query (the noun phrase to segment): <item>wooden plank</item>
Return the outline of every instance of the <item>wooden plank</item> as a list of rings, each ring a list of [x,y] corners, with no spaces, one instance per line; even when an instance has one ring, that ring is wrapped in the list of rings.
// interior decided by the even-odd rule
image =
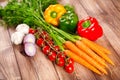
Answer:
[[[36,55],[32,58],[31,57],[31,62],[33,66],[34,64],[34,69],[35,69],[38,76],[40,80],[59,80],[59,76],[57,75],[56,70],[54,66],[55,64],[50,61],[47,56],[42,53],[39,47],[35,46],[37,47],[37,51]]]
[[[3,28],[4,27],[0,26],[0,79],[9,80],[20,80],[21,78],[18,67],[14,53],[13,48],[11,44],[10,37],[8,33],[8,30]]]

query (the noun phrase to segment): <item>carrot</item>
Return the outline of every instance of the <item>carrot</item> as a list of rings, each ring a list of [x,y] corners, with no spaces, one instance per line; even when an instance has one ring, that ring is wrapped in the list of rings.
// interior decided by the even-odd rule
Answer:
[[[75,42],[78,48],[84,51],[85,52],[95,60],[102,65],[106,67],[109,67],[105,64],[105,60],[100,57],[94,52],[86,45],[82,42],[78,40],[78,41]]]
[[[65,54],[72,58],[75,62],[77,62],[82,65],[96,73],[100,75],[101,75],[101,72],[98,70],[93,66],[86,61],[80,57],[76,55],[76,54],[69,50],[64,50]]]
[[[107,54],[111,54],[111,52],[107,49],[98,44],[91,41],[85,38],[83,38],[83,40],[87,40],[86,41],[91,43],[97,48]]]
[[[90,48],[94,51],[100,56],[108,62],[113,65],[115,64],[112,62],[112,61],[103,51],[99,50],[99,48],[94,45],[93,42],[85,38],[82,38],[81,42],[82,41],[84,43]]]
[[[84,59],[92,65],[98,69],[102,72],[106,74],[107,74],[107,71],[98,63],[89,56],[84,52],[79,49],[75,44],[70,41],[66,41],[65,44],[66,47],[73,52],[79,56]]]

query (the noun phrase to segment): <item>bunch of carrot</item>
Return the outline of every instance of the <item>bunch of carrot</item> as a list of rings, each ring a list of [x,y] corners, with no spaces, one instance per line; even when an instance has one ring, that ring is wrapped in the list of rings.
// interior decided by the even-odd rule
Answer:
[[[96,43],[89,40],[85,38],[80,39],[82,40],[78,40],[74,42],[69,41],[65,41],[64,46],[65,44],[66,50],[64,50],[65,54],[69,56],[75,60],[73,61],[75,61],[81,64],[94,72],[100,75],[104,74],[108,74],[106,70],[106,68],[108,68],[107,64],[105,63],[107,62],[113,65],[114,65],[114,64],[111,59],[106,55],[111,53],[110,52],[110,51],[103,47],[97,44]]]

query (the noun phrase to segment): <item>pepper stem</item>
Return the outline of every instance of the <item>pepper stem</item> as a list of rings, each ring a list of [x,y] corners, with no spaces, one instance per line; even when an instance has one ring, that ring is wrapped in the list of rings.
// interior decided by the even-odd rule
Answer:
[[[82,23],[83,28],[88,28],[91,24],[90,20],[86,20],[86,21]]]
[[[52,18],[56,18],[57,16],[57,12],[53,11],[52,11],[50,15]]]

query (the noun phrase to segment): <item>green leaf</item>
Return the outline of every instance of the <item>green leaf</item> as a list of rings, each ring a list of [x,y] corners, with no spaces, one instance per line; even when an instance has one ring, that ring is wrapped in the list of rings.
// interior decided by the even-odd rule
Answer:
[[[57,0],[41,0],[42,5],[41,3],[42,7],[43,12],[49,5],[53,4],[57,4],[58,3]]]

